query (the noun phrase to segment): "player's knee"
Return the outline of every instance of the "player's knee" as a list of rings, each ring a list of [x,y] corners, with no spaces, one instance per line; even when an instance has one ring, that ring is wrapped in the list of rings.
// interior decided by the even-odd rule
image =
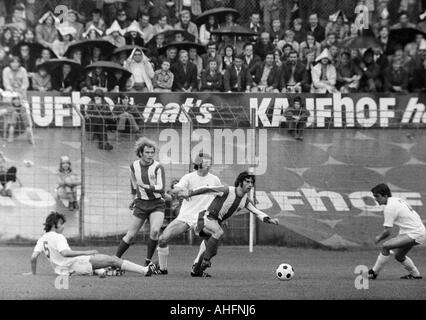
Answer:
[[[388,244],[384,243],[382,246],[382,253],[386,255],[389,255],[390,254],[390,250],[391,248]]]
[[[108,263],[110,266],[117,267],[117,268],[121,267],[122,261],[121,259],[115,256],[110,256],[109,259]]]
[[[223,229],[219,228],[214,234],[214,238],[218,239],[218,240],[222,237],[224,233]]]
[[[151,230],[150,233],[150,238],[153,240],[159,240],[159,234],[160,234],[159,230]]]
[[[158,241],[159,241],[158,243],[159,247],[163,247],[162,248],[166,247],[168,242],[166,241],[168,240],[166,236],[165,237],[163,233],[161,236],[160,234]]]

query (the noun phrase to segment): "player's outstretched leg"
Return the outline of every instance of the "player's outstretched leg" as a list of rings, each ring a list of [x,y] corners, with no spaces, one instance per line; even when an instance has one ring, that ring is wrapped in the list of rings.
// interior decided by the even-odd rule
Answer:
[[[94,270],[109,267],[119,268],[124,271],[134,272],[137,273],[142,274],[146,276],[150,276],[156,272],[156,268],[154,264],[150,264],[149,266],[142,266],[129,261],[121,259],[115,256],[110,256],[102,254],[98,254],[90,257],[90,262]]]
[[[127,250],[129,248],[132,241],[135,236],[142,226],[146,219],[142,219],[135,216],[133,216],[132,219],[131,224],[128,231],[121,241],[117,249],[115,256],[119,258],[123,257],[122,256]]]
[[[412,260],[406,255],[409,251],[414,245],[410,245],[404,248],[397,249],[395,255],[395,259],[402,264],[405,269],[410,273],[406,275],[401,277],[401,279],[422,279],[422,276],[421,276],[419,271]]]

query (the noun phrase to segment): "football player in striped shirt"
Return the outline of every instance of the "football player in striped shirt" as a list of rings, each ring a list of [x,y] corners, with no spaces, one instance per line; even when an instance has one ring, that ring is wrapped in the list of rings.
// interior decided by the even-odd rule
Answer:
[[[136,154],[139,159],[133,162],[130,166],[131,191],[133,198],[130,208],[133,212],[133,218],[129,229],[117,248],[116,256],[121,257],[126,251],[132,243],[132,241],[146,220],[149,219],[150,229],[150,233],[147,246],[146,265],[150,264],[153,255],[157,246],[160,230],[163,224],[165,208],[165,200],[162,198],[165,191],[165,176],[164,167],[158,162],[154,158],[156,150],[156,143],[144,137],[136,140],[135,147]]]
[[[211,193],[217,194],[214,198],[203,211],[199,213],[197,225],[195,229],[196,234],[207,239],[205,252],[200,257],[192,272],[202,274],[206,268],[211,267],[211,258],[217,254],[219,243],[223,236],[224,232],[221,226],[222,222],[229,218],[234,214],[238,212],[244,208],[253,213],[261,220],[266,223],[274,224],[278,225],[278,219],[272,218],[265,213],[257,209],[249,198],[248,195],[255,183],[255,176],[250,174],[246,171],[240,173],[235,182],[234,187],[221,186],[219,187],[209,186],[198,188],[194,190],[188,190],[184,196],[189,198],[193,196]]]

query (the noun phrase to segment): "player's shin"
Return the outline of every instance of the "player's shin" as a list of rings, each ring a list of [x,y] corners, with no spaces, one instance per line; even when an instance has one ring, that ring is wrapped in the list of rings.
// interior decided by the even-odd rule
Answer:
[[[130,246],[130,244],[129,244],[123,240],[122,239],[117,249],[116,255],[118,258],[122,258],[121,257],[127,250]]]
[[[206,249],[204,253],[204,258],[205,260],[209,260],[217,253],[217,249],[219,245],[219,239],[217,239],[212,236],[213,237],[210,237],[206,244]]]
[[[405,256],[405,260],[401,262],[401,263],[407,271],[409,271],[410,274],[416,277],[420,276],[420,273],[416,266],[414,264],[412,260],[407,256]]]
[[[147,255],[146,260],[151,260],[157,247],[158,241],[159,240],[154,240],[150,238],[149,238],[147,246]]]
[[[377,275],[382,269],[386,263],[390,260],[391,256],[390,254],[386,256],[381,253],[380,253],[377,259],[375,264],[372,269]]]
[[[169,252],[169,248],[168,246],[164,247],[160,247],[160,245],[157,250],[158,250],[159,266],[160,269],[163,270],[167,270],[167,263]]]
[[[206,248],[205,240],[203,240],[200,245],[199,251],[196,258],[195,257],[194,264],[196,264],[198,262],[203,252],[205,252]]]
[[[148,267],[145,267],[134,263],[127,260],[123,260],[123,262],[120,268],[124,271],[126,271],[138,273],[145,275],[148,271]]]

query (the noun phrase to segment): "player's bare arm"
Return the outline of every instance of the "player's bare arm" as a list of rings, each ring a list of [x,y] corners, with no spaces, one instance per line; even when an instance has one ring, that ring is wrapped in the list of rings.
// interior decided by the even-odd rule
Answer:
[[[182,197],[186,197],[189,198],[193,196],[205,194],[218,194],[226,192],[228,187],[222,186],[205,186],[207,187],[202,187],[191,190],[188,190],[187,195],[183,194]]]
[[[64,250],[59,253],[65,257],[75,257],[85,255],[93,255],[98,254],[98,251],[96,250],[77,251],[72,250]]]
[[[246,206],[247,209],[251,212],[256,215],[257,218],[266,223],[278,225],[279,221],[278,219],[274,218],[272,218],[268,215],[255,207],[251,200],[249,200]]]
[[[24,273],[24,275],[34,275],[36,274],[37,264],[37,260],[41,252],[33,252],[30,260],[31,268],[31,273]]]
[[[376,236],[375,240],[375,244],[377,244],[381,241],[387,238],[391,235],[391,227],[384,227],[384,229],[380,234]]]

